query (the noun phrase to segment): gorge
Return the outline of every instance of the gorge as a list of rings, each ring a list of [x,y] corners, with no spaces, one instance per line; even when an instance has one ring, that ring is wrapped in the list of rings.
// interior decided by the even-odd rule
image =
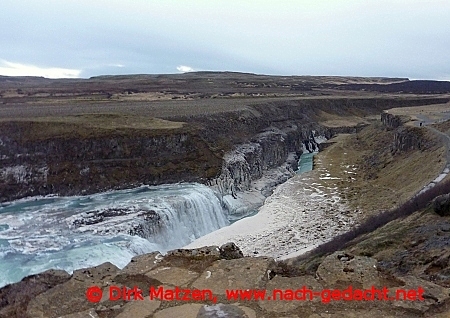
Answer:
[[[404,127],[400,119],[381,114],[388,109],[432,105],[445,105],[450,99],[446,94],[399,94],[357,91],[346,81],[363,81],[367,79],[331,79],[342,83],[339,88],[329,86],[327,78],[297,77],[264,77],[249,74],[205,73],[183,75],[112,77],[75,80],[48,81],[44,79],[5,81],[0,86],[0,237],[0,286],[16,282],[26,276],[52,268],[71,272],[109,262],[122,269],[134,258],[156,251],[164,253],[184,247],[195,248],[207,245],[220,246],[234,240],[245,256],[268,257],[278,260],[296,257],[351,229],[374,211],[356,203],[355,196],[373,197],[379,190],[359,192],[361,185],[385,177],[377,173],[400,157],[421,158],[421,151],[438,155],[441,148],[426,136]],[[297,174],[300,156],[319,151],[313,162],[318,167],[313,171]],[[436,178],[419,169],[420,184],[411,183],[410,191]],[[359,161],[352,162],[352,156],[367,149],[372,151]],[[353,139],[345,145],[332,138],[351,135]],[[386,85],[407,79],[373,79]],[[124,81],[140,91],[122,90]],[[49,95],[41,95],[43,82]],[[402,202],[384,200],[387,206]],[[410,193],[403,192],[398,195],[406,199]],[[374,143],[381,148],[371,148]]]

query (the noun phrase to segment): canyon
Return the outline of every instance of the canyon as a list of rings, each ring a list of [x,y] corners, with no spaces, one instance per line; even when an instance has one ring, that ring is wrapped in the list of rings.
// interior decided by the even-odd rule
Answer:
[[[384,178],[391,178],[395,168],[405,174],[405,160],[427,158],[422,168],[417,168],[414,182],[397,191],[402,200],[408,200],[445,170],[445,145],[429,132],[407,124],[411,119],[407,114],[395,115],[386,110],[449,104],[450,98],[446,82],[426,83],[404,79],[323,77],[276,77],[236,73],[199,72],[194,74],[150,76],[111,76],[80,80],[50,80],[39,78],[0,78],[0,201],[5,208],[31,197],[105,196],[104,200],[117,200],[107,196],[115,191],[128,191],[138,197],[153,187],[195,185],[210,203],[216,202],[229,219],[235,220],[259,212],[232,224],[229,228],[244,226],[236,235],[217,242],[206,237],[194,249],[148,254],[143,251],[121,270],[111,263],[82,270],[75,268],[72,275],[58,270],[35,275],[1,289],[0,316],[16,317],[119,317],[131,312],[137,317],[170,315],[170,310],[191,310],[194,318],[201,309],[200,304],[181,305],[175,302],[162,302],[140,305],[130,303],[91,305],[84,299],[83,289],[94,282],[105,288],[111,283],[120,284],[169,285],[202,286],[201,277],[213,273],[213,287],[222,286],[219,278],[223,270],[235,272],[232,285],[257,288],[309,284],[318,288],[335,288],[343,283],[368,285],[354,276],[331,278],[330,268],[363,266],[363,273],[373,277],[377,286],[386,282],[387,273],[394,276],[398,287],[425,283],[431,294],[427,304],[399,304],[393,316],[427,315],[433,310],[444,312],[448,306],[448,285],[431,282],[421,275],[420,281],[391,272],[392,266],[384,266],[384,271],[369,269],[377,260],[375,254],[362,256],[358,246],[346,251],[317,256],[312,249],[352,229],[386,205],[386,210],[402,203],[387,196],[373,199],[367,187]],[[164,214],[154,208],[143,208],[134,202],[133,207],[124,209],[92,209],[70,219],[72,224],[92,232],[99,229],[126,233],[145,239],[157,231]],[[327,310],[339,313],[336,305],[289,305],[285,303],[236,305],[221,299],[222,307],[240,312],[240,317],[275,317],[280,310],[290,316],[325,317]],[[313,171],[302,174],[295,173],[300,155],[318,150]],[[48,309],[46,304],[56,293],[77,295],[66,309]],[[272,229],[252,239],[244,235],[249,223],[263,231],[265,224],[254,217],[264,218],[281,228],[279,233]],[[369,309],[348,305],[357,312],[390,312],[392,305],[383,304]],[[297,221],[283,220],[277,213],[291,211]],[[227,251],[233,237],[236,244],[230,249],[236,251],[231,258],[216,250]],[[255,275],[256,285],[246,283],[247,275]],[[209,242],[220,247],[201,248]],[[225,231],[226,220],[217,223]],[[167,267],[168,277],[158,273]],[[313,253],[305,260],[306,251]],[[248,266],[255,271],[244,272]],[[207,233],[195,234],[194,239]],[[194,203],[180,203],[185,207]]]

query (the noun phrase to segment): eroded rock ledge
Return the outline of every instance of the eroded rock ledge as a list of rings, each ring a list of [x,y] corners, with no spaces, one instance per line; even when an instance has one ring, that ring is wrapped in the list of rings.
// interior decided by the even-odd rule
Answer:
[[[234,153],[235,149],[246,145],[256,150],[251,154],[245,150],[252,178],[256,177],[265,167],[269,169],[284,163],[290,153],[300,154],[304,147],[309,148],[312,135],[329,137],[338,132],[354,132],[359,126],[343,127],[326,127],[319,123],[327,118],[361,116],[379,114],[381,110],[395,107],[419,105],[444,102],[440,99],[404,99],[374,98],[348,99],[331,97],[327,99],[299,99],[268,102],[248,101],[249,105],[242,105],[217,112],[203,114],[194,112],[190,115],[166,115],[158,117],[112,114],[94,114],[74,115],[61,118],[48,117],[37,119],[14,119],[0,122],[0,202],[10,201],[29,196],[53,194],[64,195],[88,194],[115,189],[132,188],[143,184],[150,185],[181,182],[193,182],[206,183],[217,178],[224,180],[222,185],[228,195],[248,185],[248,178],[239,179],[243,174],[232,175],[236,171],[226,162],[224,156],[227,152]],[[228,177],[223,169],[224,165],[232,168]],[[117,127],[113,130],[109,123],[115,121]],[[259,160],[259,165],[253,166]]]
[[[61,317],[65,318],[90,317],[154,317],[158,318],[169,317],[216,317],[220,311],[222,317],[311,317],[372,317],[382,315],[386,317],[423,317],[432,314],[436,317],[448,317],[449,289],[413,276],[397,277],[388,277],[378,270],[376,259],[337,251],[325,258],[314,273],[306,274],[293,266],[264,257],[244,257],[237,246],[230,242],[220,247],[215,246],[189,250],[173,250],[163,257],[159,252],[137,256],[122,270],[108,262],[95,267],[77,270],[71,275],[63,271],[52,270],[25,278],[20,282],[1,288],[0,317]],[[424,300],[378,301],[366,301],[330,300],[332,289],[344,290],[350,286],[354,289],[388,288],[391,297],[397,289],[416,290],[420,287],[426,290],[422,294]],[[218,301],[192,300],[188,301],[149,299],[149,290],[152,286],[156,289],[162,286],[165,290],[177,287],[192,290],[211,290]],[[298,291],[304,287],[316,292],[324,292],[312,300],[298,301],[267,300],[275,289]],[[144,300],[109,300],[109,286],[141,288]],[[257,290],[266,290],[266,300],[227,300],[226,289]],[[104,291],[98,303],[89,302],[86,298],[87,288],[97,286]]]

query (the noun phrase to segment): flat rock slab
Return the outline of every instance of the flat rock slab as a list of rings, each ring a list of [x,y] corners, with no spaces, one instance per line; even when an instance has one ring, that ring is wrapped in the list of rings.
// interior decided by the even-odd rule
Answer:
[[[123,269],[118,272],[118,275],[127,275],[144,274],[157,267],[163,258],[160,252],[152,252],[154,253],[145,254],[133,257],[129,263]]]
[[[413,276],[408,276],[404,277],[397,277],[397,279],[404,282],[404,285],[396,289],[402,289],[407,292],[411,292],[410,296],[413,296],[410,299],[394,301],[393,304],[394,306],[403,308],[408,309],[413,309],[420,312],[425,312],[432,306],[437,306],[449,301],[450,297],[450,288],[445,288],[441,286],[424,280]],[[419,287],[423,289],[422,297],[425,300],[412,300],[414,293],[417,298],[418,294],[418,289]],[[398,295],[404,298],[404,293]],[[395,296],[393,291],[391,296]]]
[[[193,281],[194,279],[198,278],[200,274],[194,271],[189,270],[184,268],[174,267],[159,267],[150,271],[146,275],[159,281],[166,285],[180,286],[181,287],[185,286],[189,283]]]
[[[149,295],[149,290],[151,286],[155,287],[155,288],[163,284],[161,282],[146,275],[142,274],[137,274],[135,275],[124,275],[119,277],[115,277],[112,285],[117,286],[124,286],[128,288],[128,289],[139,288],[144,296]]]
[[[27,315],[31,318],[43,318],[41,317],[52,318],[67,315],[84,311],[91,309],[93,306],[86,298],[86,290],[93,285],[89,282],[82,282],[71,279],[70,281],[56,286],[46,292],[42,293],[32,300],[30,302],[27,309]]]
[[[221,303],[212,305],[207,305],[195,303],[188,304],[167,308],[157,312],[154,314],[154,318],[171,318],[175,317],[192,318],[214,318],[218,317],[227,318],[257,318],[256,312],[252,309],[248,307],[243,306],[237,303],[233,304],[225,304]],[[133,316],[126,316],[129,317],[135,317]]]
[[[119,270],[119,268],[110,262],[107,262],[100,265],[94,267],[81,269],[73,271],[72,279],[75,280],[84,282],[94,284],[101,282],[104,282],[109,279],[113,277]]]
[[[355,256],[342,252],[338,251],[326,257],[317,269],[316,273],[321,280],[329,287],[336,286],[338,283],[351,285],[356,288],[360,288],[369,289],[373,286],[381,287],[376,265],[378,260],[372,258],[361,256]]]
[[[104,288],[111,283],[112,278],[119,270],[116,266],[110,263],[103,263],[103,264],[90,268],[81,269],[74,271],[72,278],[67,282],[58,285],[34,298],[28,305],[26,314],[30,317],[46,317],[50,318],[73,314],[92,309],[94,304],[88,301],[86,297],[86,293],[87,289],[95,285],[100,288]]]
[[[239,303],[232,303],[231,305],[237,306],[238,308],[242,309],[248,318],[257,318],[257,316],[256,311],[251,308],[244,306]]]
[[[399,316],[394,314],[392,315],[388,314],[384,311],[377,309],[369,309],[367,310],[362,309],[358,310],[344,310],[332,311],[328,311],[328,313],[315,313],[307,317],[310,318],[363,318],[361,317],[368,318],[376,317],[389,318],[398,318]],[[400,317],[405,317],[404,315]]]
[[[205,270],[197,280],[192,284],[193,288],[200,289],[208,289],[217,295],[225,295],[227,289],[239,290],[252,289],[263,289],[269,277],[269,268],[274,265],[274,260],[271,258],[249,258],[234,259],[232,260],[218,260]]]
[[[167,308],[155,313],[153,318],[173,318],[177,317],[190,318],[197,318],[199,311],[203,306],[202,304],[186,304],[184,305]]]
[[[145,318],[149,316],[155,312],[160,306],[161,302],[156,300],[149,300],[147,297],[143,300],[131,301],[126,304],[123,308],[123,312],[116,316],[116,318],[131,318],[129,317],[138,318]]]
[[[63,316],[58,317],[60,318],[88,318],[86,317],[93,318],[99,318],[99,317],[94,309],[90,309],[82,312],[79,312]]]
[[[263,301],[259,300],[259,306],[267,311],[281,313],[291,311],[301,306],[312,306],[316,303],[321,301],[320,297],[315,297],[312,294],[313,300],[310,299],[311,295],[307,292],[300,291],[304,286],[306,290],[310,290],[313,292],[319,292],[324,288],[313,276],[289,277],[276,276],[266,284],[266,300]],[[292,295],[302,299],[304,295],[306,300],[299,300],[290,298]],[[277,293],[273,293],[274,290],[281,290],[283,295]],[[285,292],[288,290],[292,291],[294,293]],[[280,300],[282,296],[284,300]]]

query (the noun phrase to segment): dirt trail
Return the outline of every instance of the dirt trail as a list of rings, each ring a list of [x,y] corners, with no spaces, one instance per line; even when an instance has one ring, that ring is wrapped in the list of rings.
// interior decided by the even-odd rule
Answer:
[[[404,125],[427,128],[429,130],[440,138],[444,144],[446,149],[446,163],[437,177],[422,189],[419,193],[421,193],[432,187],[447,177],[450,172],[450,136],[447,134],[431,126],[432,125],[450,120],[450,103],[443,104],[429,105],[409,107],[393,108],[386,111],[389,113],[400,116],[408,116],[411,120]]]
[[[439,135],[443,141],[445,145],[446,149],[446,153],[447,153],[446,157],[447,163],[446,167],[449,167],[450,163],[450,136],[447,134],[436,129],[436,128],[429,126],[424,126],[428,129]]]
[[[413,123],[416,126],[421,126],[431,131],[435,134],[438,135],[444,144],[446,149],[446,164],[441,171],[441,173],[432,181],[419,192],[419,194],[433,187],[438,183],[445,179],[450,172],[450,136],[447,134],[431,126],[431,125],[442,121],[442,119],[437,120],[433,120],[433,119],[426,115],[421,114],[416,117],[421,121]]]

